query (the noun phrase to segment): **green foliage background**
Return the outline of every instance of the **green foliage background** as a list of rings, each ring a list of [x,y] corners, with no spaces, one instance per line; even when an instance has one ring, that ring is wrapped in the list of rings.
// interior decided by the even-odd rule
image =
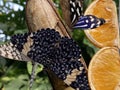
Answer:
[[[25,9],[26,1],[24,0],[0,0],[0,44],[2,44],[8,41],[9,41],[10,36],[11,36],[18,33],[24,33],[28,31],[27,28],[27,26],[25,20]],[[24,62],[20,62],[3,58],[4,57],[0,57],[0,90],[27,90],[28,88],[28,84],[30,76],[31,64],[29,63]],[[82,30],[75,30],[73,33],[73,38],[77,41],[80,46],[81,47],[83,56],[86,61],[87,65],[88,65],[91,58],[95,53],[98,49],[87,40],[84,33]],[[37,71],[37,76],[36,78],[33,86],[33,90],[51,90],[52,88],[46,73],[42,71],[42,66],[40,65]],[[59,4],[59,0],[53,0],[55,3],[57,7],[60,14],[61,16],[62,14],[62,12]],[[84,10],[92,1],[93,0],[84,0]],[[115,0],[118,8],[119,5],[119,0]],[[22,7],[17,10],[15,10],[16,6],[15,5]],[[12,5],[14,6],[11,6]]]

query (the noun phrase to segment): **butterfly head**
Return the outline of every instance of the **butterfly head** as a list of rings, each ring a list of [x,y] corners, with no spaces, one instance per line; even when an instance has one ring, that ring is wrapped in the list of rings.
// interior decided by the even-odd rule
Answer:
[[[100,26],[101,25],[103,24],[106,23],[106,20],[102,18],[99,18],[101,22]]]

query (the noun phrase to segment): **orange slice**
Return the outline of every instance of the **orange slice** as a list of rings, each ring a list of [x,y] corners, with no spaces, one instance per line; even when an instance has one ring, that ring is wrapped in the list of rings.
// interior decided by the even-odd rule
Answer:
[[[97,28],[89,30],[85,30],[85,33],[92,43],[99,47],[102,47],[109,46],[107,47],[111,46],[109,47],[113,46],[117,46],[118,48],[118,36],[119,31],[118,28],[119,30],[118,23],[117,14],[115,2],[112,0],[94,0],[89,6],[86,10],[85,13],[85,15],[94,15],[100,18],[104,18],[106,21],[107,22],[103,25]]]
[[[119,53],[117,48],[111,47],[107,47],[103,48],[95,54],[95,57],[94,55],[91,61],[88,69],[88,76],[90,85],[92,90],[120,90],[120,58]]]

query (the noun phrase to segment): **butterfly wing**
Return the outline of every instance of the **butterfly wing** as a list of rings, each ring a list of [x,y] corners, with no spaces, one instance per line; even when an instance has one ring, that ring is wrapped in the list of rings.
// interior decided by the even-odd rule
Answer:
[[[32,39],[30,39],[29,35],[25,35],[28,33],[24,34],[21,34],[15,35],[11,38],[11,42],[10,42],[6,44],[0,45],[0,56],[11,59],[21,61],[31,61],[31,59],[27,57],[27,53],[30,49],[30,47],[32,43]]]
[[[74,24],[79,18],[79,17],[83,15],[83,0],[69,0],[70,8],[70,12],[71,24]]]
[[[78,21],[74,26],[74,28],[88,29],[93,29],[98,27],[104,24],[105,22],[106,21],[102,18],[97,18],[96,16],[92,15],[86,15],[81,17],[80,17]]]
[[[22,60],[22,57],[19,51],[14,47],[13,48],[13,44],[11,43],[6,43],[8,44],[0,45],[0,56],[11,59],[20,60]]]
[[[31,59],[24,55],[22,52],[18,51],[16,47],[14,47],[14,46],[10,41],[9,43],[1,45],[0,46],[0,56],[10,59],[14,60],[23,61],[31,61]]]

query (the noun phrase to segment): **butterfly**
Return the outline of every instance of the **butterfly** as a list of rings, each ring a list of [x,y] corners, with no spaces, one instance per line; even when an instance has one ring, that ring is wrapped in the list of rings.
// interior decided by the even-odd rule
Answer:
[[[83,1],[85,0],[69,0],[70,8],[70,13],[71,23],[73,27],[73,28],[88,29],[93,29],[98,27],[102,25],[106,22],[103,18],[99,18],[94,15],[84,15],[83,12]]]
[[[103,18],[99,18],[93,15],[87,15],[80,17],[78,21],[74,26],[73,28],[77,28],[86,29],[93,29],[98,27],[102,25],[106,22]]]
[[[12,36],[10,41],[8,44],[2,45],[0,47],[0,55],[7,58],[19,60],[19,59],[22,61],[27,61],[25,60],[27,57],[28,61],[33,61],[38,63],[43,64],[44,68],[48,69],[52,71],[56,74],[58,78],[62,79],[66,84],[70,86],[76,90],[90,90],[87,77],[87,72],[86,68],[84,64],[81,60],[81,50],[75,41],[71,38],[66,37],[62,37],[57,31],[53,29],[48,28],[46,29],[42,29],[35,32],[30,33],[20,34]]]

